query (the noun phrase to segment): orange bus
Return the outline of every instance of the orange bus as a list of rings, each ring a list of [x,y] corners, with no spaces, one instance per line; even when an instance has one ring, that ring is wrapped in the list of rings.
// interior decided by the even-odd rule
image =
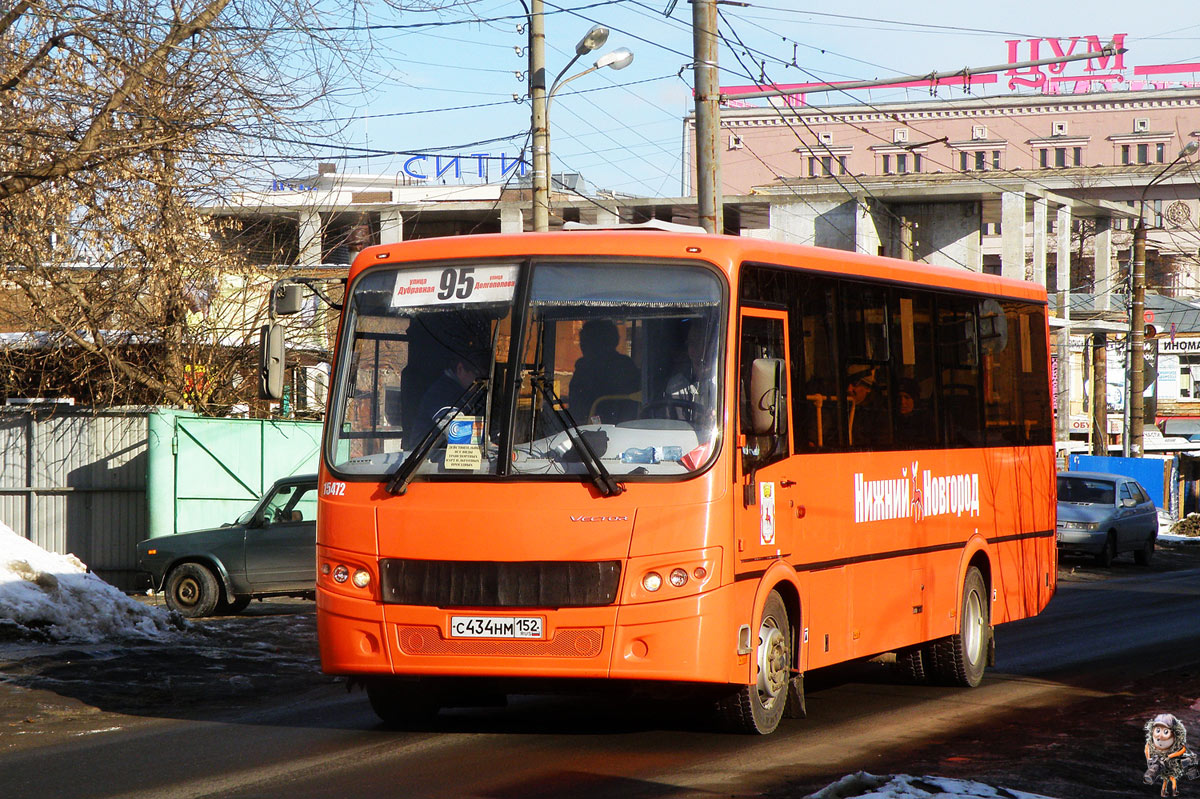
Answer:
[[[899,669],[912,679],[975,687],[994,655],[992,625],[1038,614],[1055,588],[1055,472],[1045,289],[1031,283],[879,257],[728,236],[609,230],[415,240],[365,249],[350,267],[332,373],[321,461],[317,546],[317,618],[323,670],[361,682],[377,715],[391,723],[511,693],[684,686],[736,730],[769,734],[784,717],[804,714],[803,674],[831,664],[895,651]]]

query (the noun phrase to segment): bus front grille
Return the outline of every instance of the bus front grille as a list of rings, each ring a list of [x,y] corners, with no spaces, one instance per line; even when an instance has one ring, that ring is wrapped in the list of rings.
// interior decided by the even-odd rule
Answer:
[[[509,607],[550,608],[602,606],[612,604],[617,598],[621,561],[575,562],[563,561],[489,562],[393,559],[381,559],[380,564],[382,599],[384,603],[441,607]]]

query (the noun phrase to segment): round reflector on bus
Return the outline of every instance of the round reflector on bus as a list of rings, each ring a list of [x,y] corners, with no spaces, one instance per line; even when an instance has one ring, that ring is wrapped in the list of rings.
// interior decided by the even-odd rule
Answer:
[[[642,580],[643,587],[648,591],[655,592],[661,588],[663,581],[661,575],[653,571],[645,574]]]
[[[670,583],[675,587],[682,587],[688,582],[688,575],[685,569],[679,568],[675,568],[670,572],[669,579]]]

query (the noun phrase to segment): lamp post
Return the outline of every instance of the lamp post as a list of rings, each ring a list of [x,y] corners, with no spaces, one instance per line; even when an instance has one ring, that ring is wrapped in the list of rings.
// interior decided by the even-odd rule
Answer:
[[[1145,204],[1147,191],[1182,160],[1196,153],[1200,147],[1200,143],[1192,139],[1182,148],[1176,158],[1156,174],[1143,188],[1139,203],[1139,215],[1133,235],[1131,277],[1131,308],[1129,322],[1130,363],[1129,442],[1128,450],[1130,457],[1143,457],[1145,369],[1144,353],[1145,255],[1146,247]]]
[[[627,66],[633,61],[633,53],[623,47],[602,56],[591,67],[563,80],[563,75],[583,56],[599,48],[607,41],[609,29],[600,25],[593,26],[576,45],[575,54],[554,79],[547,92],[545,77],[545,42],[543,8],[543,0],[531,0],[530,27],[530,49],[532,153],[532,192],[533,230],[538,231],[549,231],[549,219],[551,177],[549,127],[549,106],[555,92],[567,83],[591,72],[607,67],[618,70]]]

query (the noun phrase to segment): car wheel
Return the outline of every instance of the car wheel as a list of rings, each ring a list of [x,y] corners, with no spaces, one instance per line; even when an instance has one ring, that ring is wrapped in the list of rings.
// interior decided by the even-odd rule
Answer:
[[[1156,543],[1154,536],[1149,536],[1142,548],[1134,553],[1135,564],[1143,566],[1149,565],[1154,554]]]
[[[928,648],[934,677],[943,684],[973,687],[980,685],[986,665],[991,632],[989,607],[986,586],[979,570],[971,566],[964,581],[959,632],[934,642]]]
[[[216,608],[220,597],[220,589],[216,577],[208,568],[196,563],[184,563],[175,568],[168,574],[165,585],[166,593],[166,602],[169,608],[188,618],[195,618],[211,615]]]
[[[1115,533],[1111,531],[1107,535],[1103,549],[1096,556],[1097,563],[1101,566],[1106,568],[1111,566],[1117,555],[1117,545]]]
[[[735,692],[718,700],[717,709],[723,723],[732,731],[756,734],[769,734],[777,728],[788,702],[792,662],[791,630],[785,605],[778,593],[773,591],[768,597],[759,622],[758,639],[755,651],[755,683],[738,687]]]

